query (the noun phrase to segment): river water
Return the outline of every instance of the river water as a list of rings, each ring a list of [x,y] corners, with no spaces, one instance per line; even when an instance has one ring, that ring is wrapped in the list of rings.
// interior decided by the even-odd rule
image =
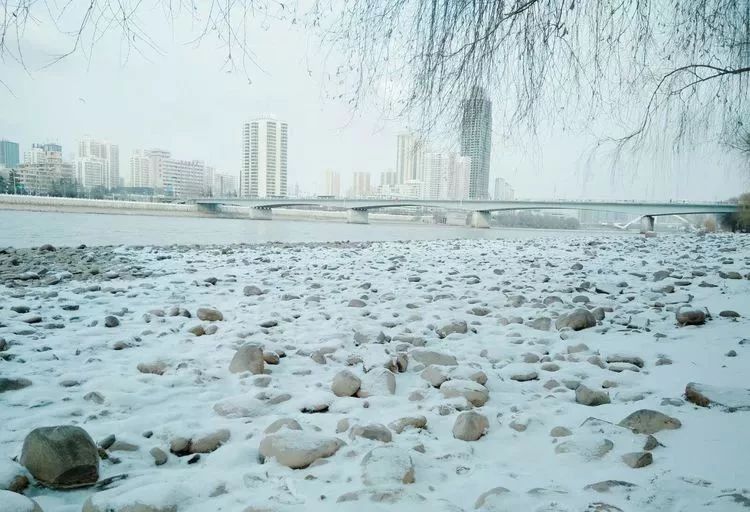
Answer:
[[[576,237],[592,233],[589,231],[563,230],[515,229],[494,228],[490,229],[475,229],[468,227],[425,224],[376,222],[366,225],[350,224],[334,221],[274,220],[270,221],[239,219],[70,213],[19,211],[0,210],[0,247],[33,247],[48,243],[58,246],[93,245],[159,245],[182,244],[219,244],[273,242],[386,241],[403,240],[529,238],[546,237]],[[623,233],[606,230],[607,234]]]

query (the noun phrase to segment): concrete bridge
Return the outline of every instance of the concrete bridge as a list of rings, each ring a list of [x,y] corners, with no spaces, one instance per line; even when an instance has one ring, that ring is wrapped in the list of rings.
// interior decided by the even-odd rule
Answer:
[[[448,200],[344,199],[325,197],[300,199],[282,198],[202,198],[193,200],[199,207],[209,210],[217,210],[222,205],[249,206],[251,218],[261,220],[271,220],[273,208],[286,208],[300,206],[334,207],[348,210],[348,223],[368,224],[368,212],[375,209],[409,207],[425,207],[472,212],[471,226],[478,228],[490,228],[491,212],[500,211],[529,210],[585,210],[634,214],[642,222],[642,231],[653,231],[655,217],[671,215],[710,214],[732,213],[737,211],[737,205],[726,203],[676,202],[580,201],[532,201]]]

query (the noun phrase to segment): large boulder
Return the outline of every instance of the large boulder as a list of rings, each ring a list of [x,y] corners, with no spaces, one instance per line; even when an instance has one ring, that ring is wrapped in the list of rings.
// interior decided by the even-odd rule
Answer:
[[[284,430],[274,434],[266,436],[261,442],[259,448],[260,455],[265,458],[274,458],[278,463],[293,469],[305,468],[320,458],[326,458],[335,454],[344,443],[340,439],[310,432],[291,430]]]
[[[203,321],[223,321],[223,314],[219,310],[212,308],[198,308],[197,313],[196,312],[198,318]]]
[[[396,386],[396,381],[395,376],[390,370],[380,367],[376,367],[371,370],[362,376],[360,389],[356,392],[358,397],[363,398],[374,396],[385,396],[395,394]]]
[[[681,427],[681,422],[677,419],[657,411],[646,409],[642,409],[632,413],[618,423],[619,426],[627,428],[638,434],[653,434],[665,430],[677,429]]]
[[[35,429],[27,435],[23,445],[20,461],[37,480],[51,487],[62,488],[72,488],[90,485],[97,482],[99,474],[99,457],[96,445],[86,431],[77,426],[63,425],[64,426],[44,427]]]
[[[442,339],[452,334],[466,334],[468,330],[467,322],[463,321],[458,321],[447,324],[440,328],[436,330],[438,337]]]
[[[489,392],[486,387],[471,380],[458,379],[446,381],[440,386],[440,390],[445,398],[463,397],[473,405],[477,407],[483,406],[489,398]]]
[[[432,365],[445,366],[455,366],[458,364],[455,356],[446,353],[420,348],[409,351],[409,355],[412,360],[425,365],[426,366]]]
[[[579,384],[575,391],[575,399],[577,403],[589,406],[597,406],[610,403],[610,396],[606,391],[598,390],[593,390],[582,384]]]
[[[556,321],[555,325],[558,330],[568,328],[577,331],[596,326],[596,319],[592,313],[588,310],[583,308],[578,308],[569,313],[561,315]]]
[[[682,306],[675,311],[675,318],[678,324],[683,325],[701,325],[705,323],[706,315],[703,310],[690,306]]]
[[[486,416],[473,411],[469,411],[459,414],[456,420],[452,431],[454,438],[465,441],[475,441],[482,437],[489,428],[489,422]]]
[[[361,384],[361,380],[349,370],[342,370],[334,376],[331,386],[331,390],[337,397],[350,397],[354,395],[359,391]]]
[[[22,495],[14,492],[4,490],[0,490],[0,511],[5,512],[43,512],[42,508],[33,500]]]
[[[233,373],[239,373],[248,371],[254,374],[262,374],[264,370],[264,357],[262,348],[258,345],[254,344],[247,344],[240,347],[234,355],[230,363],[229,370]]]
[[[415,482],[415,473],[414,464],[412,458],[404,448],[393,446],[384,446],[375,448],[366,454],[361,463],[363,482],[367,485],[391,485],[410,484]]]

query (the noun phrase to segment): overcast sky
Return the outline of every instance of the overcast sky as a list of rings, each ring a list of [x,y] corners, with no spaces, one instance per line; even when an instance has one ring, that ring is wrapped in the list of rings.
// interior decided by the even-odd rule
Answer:
[[[188,43],[192,35],[188,27],[171,29],[160,14],[143,26],[159,45],[160,53],[148,50],[145,57],[133,51],[126,60],[126,46],[117,32],[99,40],[90,59],[78,52],[48,68],[40,69],[68,41],[45,19],[27,28],[24,52],[29,73],[13,60],[0,61],[0,75],[11,91],[0,87],[0,137],[20,142],[22,154],[35,142],[61,142],[65,155],[73,157],[77,140],[86,134],[120,144],[122,175],[129,175],[129,157],[133,149],[157,147],[170,150],[175,158],[204,160],[219,171],[239,175],[242,122],[269,113],[289,123],[289,183],[309,192],[321,192],[323,170],[329,168],[340,171],[347,186],[353,171],[370,171],[376,184],[381,171],[395,168],[396,134],[407,126],[403,120],[387,120],[377,109],[366,106],[354,113],[346,105],[327,97],[326,90],[330,90],[325,61],[313,35],[300,28],[291,30],[287,22],[256,22],[247,39],[260,67],[228,72],[224,64],[227,48],[208,38],[198,46]],[[559,127],[542,128],[535,139],[521,137],[505,140],[500,137],[504,127],[496,126],[492,149],[491,186],[495,176],[502,176],[513,185],[519,198],[722,200],[750,188],[749,166],[719,146],[713,144],[641,158],[637,163],[630,157],[614,168],[603,155],[591,162],[587,155],[600,134],[563,132]]]

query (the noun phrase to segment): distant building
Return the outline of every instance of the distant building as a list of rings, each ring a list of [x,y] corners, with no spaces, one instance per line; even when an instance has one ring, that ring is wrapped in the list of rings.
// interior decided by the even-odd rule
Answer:
[[[89,156],[76,159],[75,163],[76,167],[76,174],[79,184],[83,187],[88,189],[98,187],[109,189],[110,177],[109,161],[101,158]]]
[[[406,182],[408,183],[399,184],[398,187],[397,197],[401,199],[422,199],[424,192],[424,182],[420,180],[410,180]]]
[[[341,197],[341,178],[340,173],[329,169],[324,171],[324,184],[323,195],[328,196],[337,197]]]
[[[515,193],[513,188],[507,181],[500,177],[496,177],[494,183],[494,190],[493,199],[497,201],[512,201],[515,197]]]
[[[213,178],[213,185],[212,192],[214,197],[232,197],[237,195],[238,191],[238,179],[236,175],[215,172]]]
[[[398,183],[398,172],[391,170],[381,172],[380,177],[380,185],[381,187],[385,186],[392,187],[396,186]]]
[[[484,89],[480,87],[473,87],[469,97],[462,102],[461,139],[461,155],[471,157],[471,162],[468,198],[473,199],[487,199],[489,192],[489,179],[492,132],[492,103],[486,96]]]
[[[354,172],[353,179],[352,196],[356,198],[364,198],[370,196],[372,193],[370,178],[371,176],[369,172]]]
[[[106,175],[102,186],[108,189],[112,188],[116,188],[120,186],[120,173],[119,146],[111,143],[107,141],[94,139],[89,137],[86,137],[79,141],[78,148],[78,159],[82,158],[86,159],[97,158],[107,162],[103,165],[106,169]],[[99,165],[90,160],[87,161],[93,166]]]
[[[19,150],[19,145],[14,142],[3,139],[0,142],[0,167],[13,168],[17,167],[20,163]]]
[[[63,186],[68,187],[75,184],[76,176],[75,168],[71,163],[62,161],[62,147],[57,144],[49,143],[47,144],[33,144],[31,149],[24,156],[24,163],[17,166],[17,178],[20,185],[29,193],[39,195],[47,195],[57,193]]]
[[[136,188],[154,188],[154,177],[151,168],[151,160],[145,150],[138,149],[134,150],[130,158],[130,186]]]
[[[424,199],[453,200],[467,199],[469,182],[470,158],[453,153],[439,153],[433,152],[425,154],[424,163],[425,188],[424,193]]]
[[[243,144],[242,165],[240,177],[240,195],[247,197],[287,197],[287,179],[288,163],[287,159],[288,143],[288,123],[269,118],[259,118],[244,124],[243,131]]]
[[[409,132],[405,132],[397,135],[396,174],[397,184],[404,184],[414,180],[423,181],[423,156],[424,150],[423,143],[417,135]]]
[[[203,195],[204,185],[205,165],[203,161],[197,160],[181,160],[169,158],[161,160],[162,183],[165,194],[174,197],[199,197]]]

